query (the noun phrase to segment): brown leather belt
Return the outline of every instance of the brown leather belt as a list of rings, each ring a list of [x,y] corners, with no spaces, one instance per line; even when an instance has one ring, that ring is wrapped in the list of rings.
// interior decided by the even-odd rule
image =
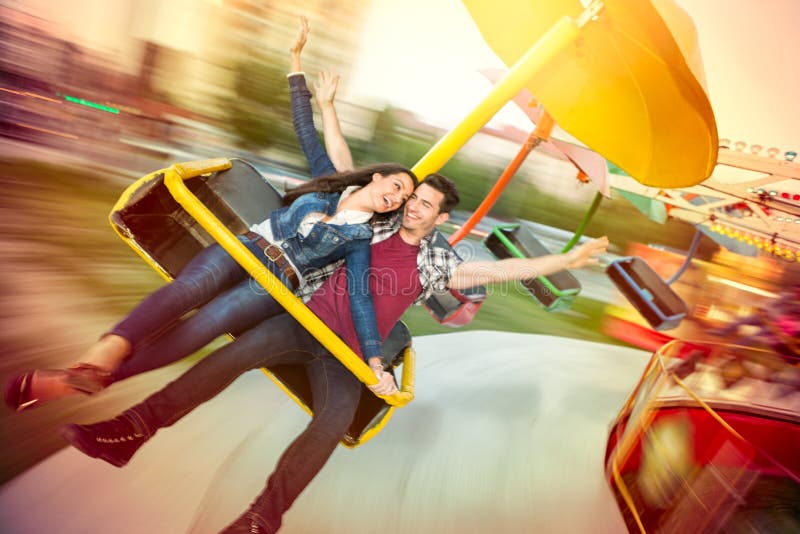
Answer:
[[[293,284],[295,290],[299,286],[299,279],[297,274],[285,255],[283,249],[271,243],[259,234],[248,230],[244,235],[250,239],[256,246],[263,249],[264,255],[280,269],[285,275],[288,281]]]

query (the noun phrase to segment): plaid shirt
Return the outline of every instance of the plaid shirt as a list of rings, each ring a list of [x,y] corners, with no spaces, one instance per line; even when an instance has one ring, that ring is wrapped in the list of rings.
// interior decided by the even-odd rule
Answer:
[[[449,245],[446,240],[438,231],[434,231],[421,239],[417,262],[422,291],[413,304],[419,305],[434,293],[446,292],[448,284],[457,266],[462,260]],[[306,302],[311,296],[334,271],[343,264],[343,259],[322,268],[310,272],[304,276],[305,284],[295,293]],[[389,238],[399,230],[403,214],[398,213],[395,217],[373,223],[373,231],[372,244],[377,243]]]

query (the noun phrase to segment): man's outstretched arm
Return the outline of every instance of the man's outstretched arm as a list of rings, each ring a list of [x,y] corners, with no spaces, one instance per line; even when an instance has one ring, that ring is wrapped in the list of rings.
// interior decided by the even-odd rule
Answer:
[[[449,282],[449,287],[455,289],[461,289],[498,282],[530,279],[539,276],[546,276],[562,270],[579,268],[589,264],[594,264],[598,262],[597,256],[606,252],[609,240],[605,237],[601,237],[574,248],[567,253],[522,259],[514,258],[495,261],[486,261],[466,262],[459,264]]]

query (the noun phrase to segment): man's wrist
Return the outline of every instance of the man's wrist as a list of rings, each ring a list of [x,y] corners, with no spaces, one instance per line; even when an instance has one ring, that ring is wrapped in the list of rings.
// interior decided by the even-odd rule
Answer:
[[[563,261],[563,266],[562,270],[566,270],[570,268],[572,261],[570,253],[572,251],[568,251],[568,252],[563,253],[562,252],[561,257]]]

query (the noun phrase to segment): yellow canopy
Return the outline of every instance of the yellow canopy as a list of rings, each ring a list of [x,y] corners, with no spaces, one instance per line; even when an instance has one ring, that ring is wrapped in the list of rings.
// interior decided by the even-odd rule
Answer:
[[[597,16],[582,27],[577,38],[567,43],[530,78],[526,86],[562,128],[617,165],[641,183],[662,188],[686,187],[699,183],[710,175],[716,162],[718,143],[714,115],[701,81],[703,74],[693,25],[687,15],[670,0],[656,0],[659,11],[648,0],[604,0],[602,9]],[[510,67],[561,18],[577,19],[584,10],[580,0],[463,0],[488,45]]]

